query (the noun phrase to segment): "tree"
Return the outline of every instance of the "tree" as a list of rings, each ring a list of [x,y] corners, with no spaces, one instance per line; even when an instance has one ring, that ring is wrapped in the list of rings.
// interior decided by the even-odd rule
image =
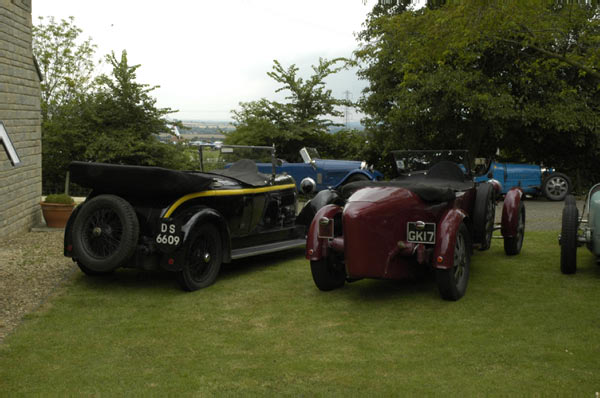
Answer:
[[[332,118],[344,116],[340,106],[351,105],[348,101],[334,98],[331,91],[325,88],[324,78],[349,67],[350,61],[344,58],[336,58],[331,60],[319,59],[319,64],[312,67],[314,74],[305,80],[297,75],[299,70],[294,64],[286,69],[275,59],[273,69],[267,75],[282,85],[276,92],[289,91],[285,104],[263,98],[256,101],[240,103],[241,109],[232,111],[235,122],[236,130],[228,135],[226,142],[230,144],[261,145],[275,144],[279,155],[290,160],[297,160],[299,148],[306,145],[313,146],[327,133],[329,127],[342,125],[331,121]]]
[[[447,148],[466,147],[475,155],[491,155],[498,147],[517,160],[552,163],[564,169],[572,167],[571,154],[575,152],[591,156],[597,153],[599,81],[597,76],[600,35],[598,29],[597,7],[526,0],[518,2],[496,2],[475,0],[468,2],[448,1],[440,6],[407,11],[370,20],[370,41],[363,40],[356,54],[363,66],[359,73],[369,84],[361,101],[361,108],[367,115],[365,122],[374,133],[376,144],[387,150],[406,148]]]
[[[46,24],[43,17],[39,17],[39,24],[33,26],[33,37],[32,46],[34,55],[38,63],[43,80],[41,83],[42,109],[43,122],[47,120],[59,111],[60,107],[77,96],[88,91],[93,86],[94,57],[96,47],[89,38],[82,41],[80,37],[82,30],[75,25],[73,16],[58,22],[51,16]]]
[[[111,75],[101,75],[96,80],[95,90],[89,93],[79,95],[62,104],[60,112],[47,124],[44,145],[44,178],[47,182],[60,183],[71,160],[166,167],[176,169],[191,169],[199,167],[189,152],[182,145],[169,145],[161,143],[156,139],[156,134],[163,132],[170,132],[165,116],[174,111],[168,108],[156,108],[156,100],[149,94],[157,87],[136,83],[136,71],[141,65],[129,66],[127,58],[127,54],[124,50],[119,59],[113,54],[106,57],[106,61],[113,67]]]
[[[168,108],[157,108],[151,93],[156,87],[136,82],[136,71],[141,65],[128,66],[127,53],[123,52],[119,59],[113,54],[106,57],[106,61],[112,68],[112,74],[95,77],[94,61],[95,47],[90,39],[80,40],[82,30],[77,27],[73,17],[57,22],[51,17],[46,24],[40,17],[40,24],[33,27],[33,49],[43,77],[41,106],[42,110],[42,158],[43,180],[45,186],[59,186],[63,183],[69,163],[73,160],[93,161],[142,165],[154,165],[179,169],[191,169],[198,166],[194,161],[194,155],[181,145],[168,145],[158,142],[155,135],[162,132],[171,132],[165,117],[173,111]]]

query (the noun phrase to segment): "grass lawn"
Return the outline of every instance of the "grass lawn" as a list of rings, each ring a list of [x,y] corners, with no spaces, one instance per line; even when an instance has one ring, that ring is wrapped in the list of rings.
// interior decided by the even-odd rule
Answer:
[[[474,253],[469,287],[464,298],[457,302],[441,301],[434,281],[408,282],[362,280],[327,294],[315,289],[303,251],[293,251],[237,262],[225,268],[214,286],[194,293],[181,292],[170,274],[123,270],[106,279],[87,278],[79,272],[61,294],[31,316],[0,347],[0,390],[2,394],[103,395],[147,394],[224,395],[448,395],[535,395],[594,396],[600,387],[600,268],[586,249],[578,249],[578,274],[570,276],[560,274],[557,232],[527,232],[521,256],[505,257],[501,241],[494,241],[491,251]]]

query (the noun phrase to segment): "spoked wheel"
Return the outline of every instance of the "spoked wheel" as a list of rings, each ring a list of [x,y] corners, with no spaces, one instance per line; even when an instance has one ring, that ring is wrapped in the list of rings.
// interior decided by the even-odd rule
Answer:
[[[504,237],[504,250],[507,255],[514,255],[519,254],[522,248],[525,230],[525,208],[522,202],[519,204],[518,215],[518,219],[517,232],[515,236],[511,237]]]
[[[98,275],[110,272],[121,265],[135,253],[139,232],[139,223],[134,210],[128,202],[118,196],[110,195],[100,195],[84,203],[74,222],[72,234],[74,257],[83,272],[89,275]]]
[[[186,260],[182,270],[178,271],[177,278],[182,289],[189,291],[194,291],[208,286],[214,283],[219,272],[222,259],[222,247],[220,233],[214,225],[210,224],[205,224],[196,229],[193,234],[188,245]]]
[[[544,180],[542,189],[546,197],[550,200],[555,201],[559,201],[564,199],[567,195],[569,193],[571,184],[569,178],[565,175],[561,173],[552,173]]]
[[[576,272],[577,242],[578,220],[578,210],[573,201],[568,200],[563,210],[562,217],[562,224],[560,241],[561,249],[561,258],[560,269],[563,274],[572,274]]]
[[[344,264],[342,262],[334,253],[329,253],[326,257],[319,260],[310,262],[313,280],[318,288],[323,291],[329,291],[343,286],[345,282],[346,276]]]
[[[436,277],[439,291],[442,298],[446,300],[455,301],[461,298],[465,294],[469,278],[470,266],[470,257],[471,251],[469,233],[467,227],[461,223],[456,238],[454,252],[454,259],[453,266],[448,269],[436,269]]]
[[[474,238],[475,242],[480,244],[480,250],[486,250],[490,248],[494,229],[495,215],[495,194],[493,184],[485,183],[478,186],[476,194],[476,200],[475,204],[473,225],[474,231]]]

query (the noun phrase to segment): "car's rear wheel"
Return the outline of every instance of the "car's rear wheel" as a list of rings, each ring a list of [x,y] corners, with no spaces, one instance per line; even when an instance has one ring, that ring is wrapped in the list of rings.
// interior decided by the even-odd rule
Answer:
[[[134,254],[138,240],[139,230],[139,223],[133,207],[124,199],[114,195],[100,195],[84,203],[73,224],[72,236],[74,257],[84,273],[90,275],[107,273],[119,267]]]
[[[455,239],[453,266],[447,269],[437,269],[436,274],[437,284],[441,297],[446,300],[455,301],[461,298],[465,294],[469,280],[470,264],[471,244],[468,230],[464,223],[461,223]]]
[[[571,185],[570,179],[564,174],[556,172],[551,174],[544,179],[543,183],[542,190],[547,199],[554,201],[559,201],[564,199],[570,191]]]
[[[475,205],[473,218],[474,238],[475,242],[480,244],[480,250],[485,250],[490,248],[494,229],[495,215],[495,193],[493,185],[488,183],[483,183],[477,187]]]
[[[577,242],[578,220],[578,209],[574,204],[567,202],[562,213],[562,224],[560,241],[561,251],[560,269],[563,274],[572,274],[576,272]]]
[[[220,234],[216,227],[212,224],[204,224],[194,230],[187,247],[187,251],[186,260],[182,270],[178,271],[177,276],[178,281],[183,290],[194,291],[209,286],[214,283],[221,267],[222,257],[222,247]]]
[[[346,277],[344,264],[342,262],[334,253],[329,253],[327,256],[319,260],[310,262],[313,281],[318,288],[323,291],[329,291],[343,286],[345,282]]]
[[[518,216],[517,231],[515,236],[511,237],[504,237],[504,250],[507,255],[516,255],[520,253],[522,246],[524,238],[525,230],[525,208],[522,202],[520,202],[518,210]]]

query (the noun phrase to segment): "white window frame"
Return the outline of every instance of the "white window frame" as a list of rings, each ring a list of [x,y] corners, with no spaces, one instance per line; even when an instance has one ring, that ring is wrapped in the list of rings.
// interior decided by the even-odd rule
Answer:
[[[4,123],[0,120],[0,142],[4,147],[7,154],[11,162],[14,167],[21,165],[21,161],[11,140],[5,127]]]

